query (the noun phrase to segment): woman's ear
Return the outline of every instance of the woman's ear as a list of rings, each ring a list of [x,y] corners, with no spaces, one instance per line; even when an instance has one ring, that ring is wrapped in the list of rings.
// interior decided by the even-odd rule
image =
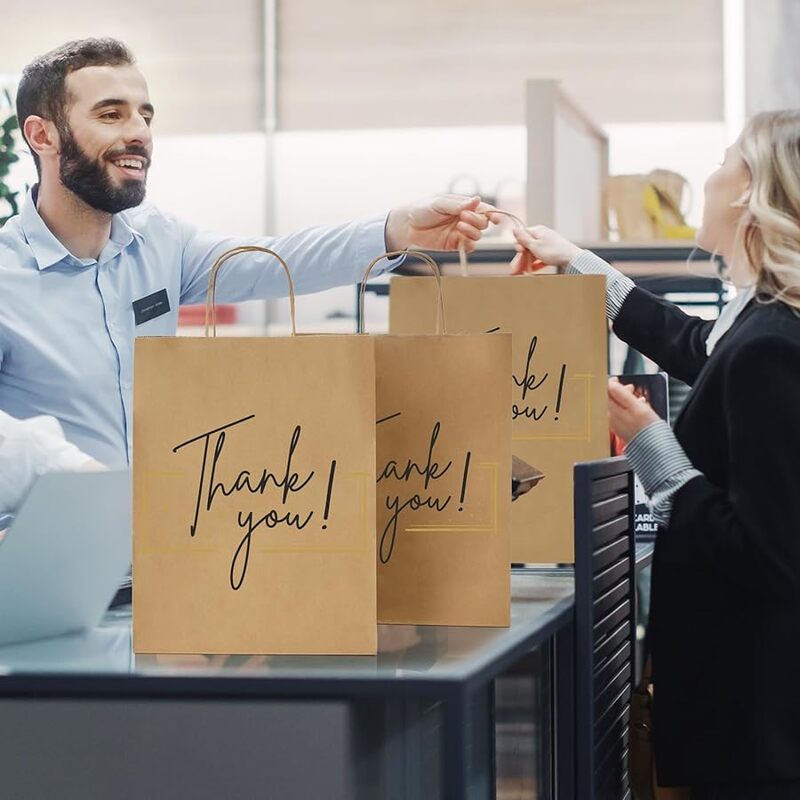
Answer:
[[[748,184],[748,186],[742,193],[738,199],[732,203],[732,207],[737,208],[746,208],[748,207],[751,195],[751,188]]]

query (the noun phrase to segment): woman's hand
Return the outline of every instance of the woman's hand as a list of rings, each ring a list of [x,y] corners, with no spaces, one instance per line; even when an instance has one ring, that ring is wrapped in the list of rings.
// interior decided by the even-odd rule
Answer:
[[[582,250],[555,231],[539,224],[531,228],[515,227],[513,233],[517,243],[516,247],[518,254],[511,263],[511,274],[515,275],[534,272],[545,266],[565,267]]]
[[[608,384],[609,408],[609,420],[611,430],[622,439],[626,445],[643,429],[660,418],[644,397],[635,397],[633,385],[623,385],[615,378],[611,378]]]

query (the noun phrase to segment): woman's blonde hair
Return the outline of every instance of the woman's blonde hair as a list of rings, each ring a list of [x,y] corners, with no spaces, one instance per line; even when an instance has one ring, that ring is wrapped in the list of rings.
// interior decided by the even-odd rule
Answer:
[[[783,302],[800,312],[800,109],[760,113],[749,120],[740,138],[740,151],[751,175],[751,187],[739,230],[744,251],[755,278],[756,289],[760,295]]]

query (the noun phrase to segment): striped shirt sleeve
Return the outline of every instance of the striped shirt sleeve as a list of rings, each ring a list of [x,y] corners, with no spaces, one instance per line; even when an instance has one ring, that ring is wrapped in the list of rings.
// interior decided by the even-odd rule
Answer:
[[[606,307],[608,319],[614,321],[628,295],[636,285],[632,280],[590,251],[584,249],[568,265],[567,274],[575,275],[580,274],[600,274],[605,276],[607,288],[606,299]]]
[[[649,499],[648,504],[655,520],[659,525],[667,526],[671,512],[673,497],[680,488],[695,477],[702,475],[692,465],[669,425],[665,420],[657,420],[644,428],[626,445],[625,454],[640,480]]]

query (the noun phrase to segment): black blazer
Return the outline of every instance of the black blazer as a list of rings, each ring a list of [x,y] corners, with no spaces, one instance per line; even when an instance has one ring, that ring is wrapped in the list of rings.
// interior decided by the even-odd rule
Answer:
[[[694,386],[674,430],[693,465],[702,473],[676,492],[668,528],[659,531],[654,556],[651,608],[651,630],[655,694],[654,711],[656,759],[659,782],[665,786],[800,780],[800,318],[786,304],[751,301],[707,358],[704,344],[713,324],[686,315],[673,305],[637,288],[626,299],[614,325],[614,332],[675,377]]]

